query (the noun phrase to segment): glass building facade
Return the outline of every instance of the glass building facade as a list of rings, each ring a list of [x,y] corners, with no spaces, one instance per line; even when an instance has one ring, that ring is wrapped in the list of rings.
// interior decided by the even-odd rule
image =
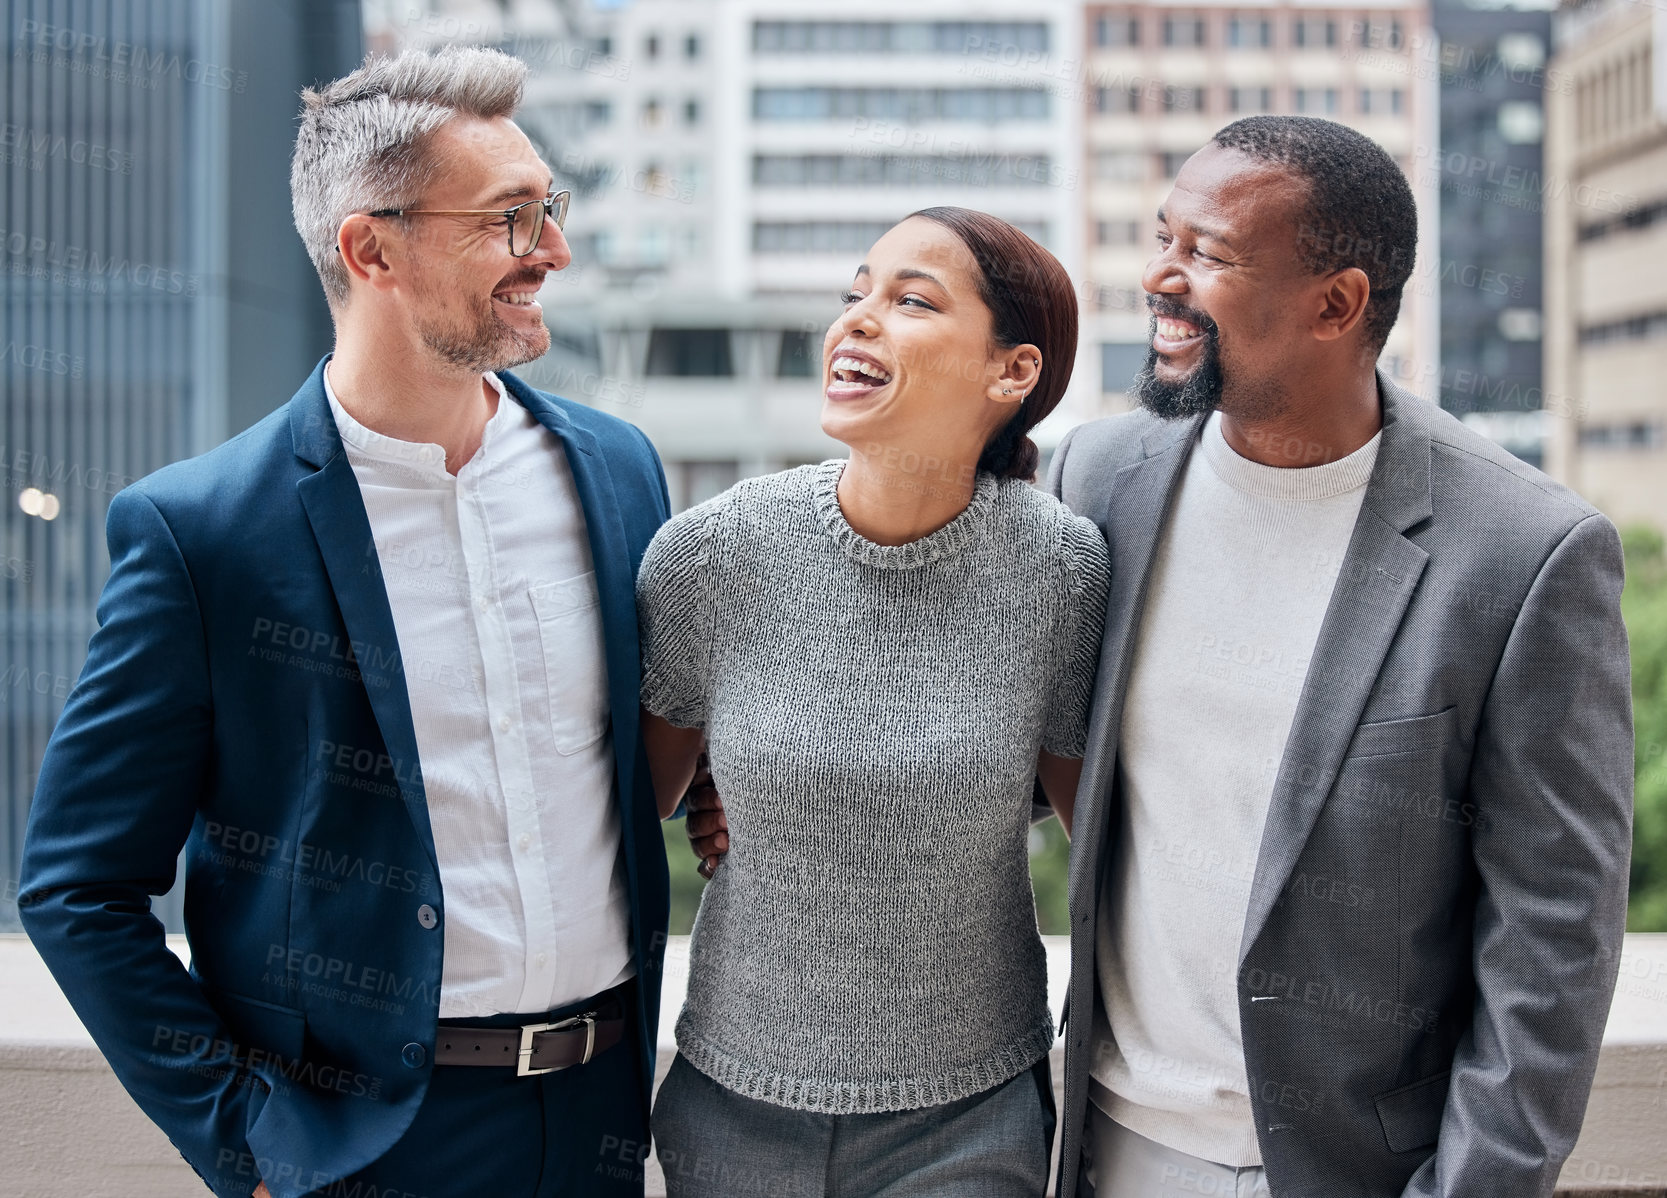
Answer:
[[[350,70],[362,56],[360,5],[332,0],[276,5],[240,0],[118,0],[45,2],[0,1],[3,110],[0,119],[0,375],[0,465],[7,483],[0,514],[4,643],[0,647],[0,930],[17,930],[18,866],[29,804],[44,748],[81,667],[109,566],[103,526],[112,494],[165,464],[206,450],[287,400],[329,344],[330,325],[318,283],[289,219],[288,170],[300,87]],[[178,907],[164,899],[157,911],[173,925]]]
[[[1558,182],[1545,177],[1543,147],[1545,90],[1558,80],[1548,69],[1551,15],[1545,5],[1506,6],[1437,0],[1431,14],[1439,40],[1441,107],[1439,146],[1426,148],[1424,166],[1439,175],[1440,201],[1439,295],[1441,324],[1439,397],[1444,408],[1470,420],[1523,459],[1541,464],[1540,422],[1526,415],[1541,410],[1542,232],[1545,193]]]

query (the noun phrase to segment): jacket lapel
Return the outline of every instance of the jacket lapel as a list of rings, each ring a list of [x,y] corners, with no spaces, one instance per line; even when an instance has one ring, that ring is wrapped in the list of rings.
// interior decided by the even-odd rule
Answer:
[[[1290,877],[1333,784],[1392,641],[1427,562],[1427,553],[1401,534],[1430,516],[1430,440],[1415,399],[1379,374],[1384,426],[1378,456],[1320,631],[1276,780],[1262,839],[1240,951],[1241,962],[1254,943]]]
[[[1112,787],[1128,675],[1160,535],[1203,417],[1153,428],[1142,441],[1143,459],[1117,471],[1108,490],[1104,512],[1099,521],[1108,542],[1112,571],[1096,691],[1099,700],[1093,706],[1087,744],[1091,745],[1086,779],[1078,792],[1089,800],[1073,838],[1097,845],[1102,843]],[[1086,884],[1097,887],[1097,879],[1086,879]]]
[[[290,403],[290,422],[295,453],[317,471],[298,480],[296,491],[312,528],[385,745],[396,764],[402,798],[433,866],[438,868],[398,640],[374,542],[357,479],[345,453],[323,386],[323,362]]]

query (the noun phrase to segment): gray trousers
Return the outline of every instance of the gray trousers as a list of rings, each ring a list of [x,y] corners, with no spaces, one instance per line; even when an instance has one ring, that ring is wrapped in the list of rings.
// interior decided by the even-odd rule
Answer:
[[[1271,1198],[1263,1167],[1236,1167],[1217,1164],[1166,1147],[1121,1126],[1090,1103],[1084,1144],[1081,1194],[1101,1198]]]
[[[670,1198],[1042,1198],[1046,1190],[1055,1117],[1048,1058],[1001,1086],[953,1103],[907,1111],[872,1114],[828,1115],[794,1110],[744,1097],[711,1080],[677,1055],[659,1092],[652,1111],[653,1137]]]

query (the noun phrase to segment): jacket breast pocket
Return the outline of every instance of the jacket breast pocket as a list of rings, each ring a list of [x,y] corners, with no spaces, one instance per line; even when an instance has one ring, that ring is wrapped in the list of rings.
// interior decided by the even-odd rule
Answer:
[[[558,753],[570,756],[597,742],[608,728],[609,709],[604,636],[595,574],[591,572],[569,579],[529,588],[529,597],[537,620],[544,659],[553,737]]]
[[[1449,707],[1437,713],[1401,719],[1363,723],[1358,726],[1345,754],[1347,758],[1370,757],[1412,753],[1442,748],[1451,738],[1458,727],[1456,707]]]
[[[1376,1097],[1374,1101],[1387,1145],[1391,1152],[1401,1153],[1431,1146],[1437,1142],[1451,1074],[1444,1072]]]

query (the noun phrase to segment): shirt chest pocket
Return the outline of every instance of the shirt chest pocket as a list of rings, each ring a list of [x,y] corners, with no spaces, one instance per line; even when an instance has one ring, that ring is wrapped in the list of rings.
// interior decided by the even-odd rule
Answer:
[[[608,727],[609,710],[604,641],[599,599],[594,572],[530,588],[529,595],[538,626],[545,667],[553,737],[557,751],[570,756],[598,742]]]

